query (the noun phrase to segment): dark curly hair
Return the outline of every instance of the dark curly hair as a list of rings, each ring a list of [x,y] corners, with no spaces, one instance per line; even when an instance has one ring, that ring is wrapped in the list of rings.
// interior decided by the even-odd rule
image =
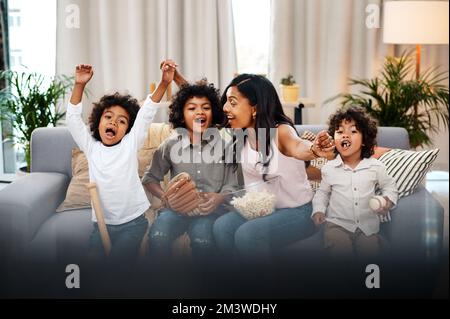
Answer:
[[[98,129],[101,117],[105,109],[107,109],[113,106],[120,106],[126,110],[130,117],[129,122],[128,128],[126,134],[130,132],[140,107],[138,101],[130,95],[122,95],[117,92],[113,94],[109,95],[105,95],[101,98],[99,102],[93,104],[93,109],[89,118],[89,124],[93,137],[99,141],[101,141],[100,135]]]
[[[370,158],[374,153],[374,146],[376,145],[377,129],[377,121],[373,118],[362,108],[358,106],[351,106],[347,107],[343,107],[330,116],[329,123],[328,133],[330,136],[334,136],[335,131],[339,129],[340,124],[345,120],[348,121],[353,120],[356,124],[356,128],[361,132],[362,136],[362,142],[361,159],[366,158]],[[335,150],[336,154],[337,152],[336,148]]]
[[[183,110],[186,103],[190,98],[197,97],[204,97],[208,99],[211,104],[212,114],[212,125],[219,126],[224,122],[225,116],[220,103],[219,90],[215,88],[212,83],[209,84],[205,79],[192,84],[186,84],[182,86],[175,96],[169,108],[169,121],[172,125],[174,129],[180,127],[186,128],[186,124],[184,121],[184,117]]]

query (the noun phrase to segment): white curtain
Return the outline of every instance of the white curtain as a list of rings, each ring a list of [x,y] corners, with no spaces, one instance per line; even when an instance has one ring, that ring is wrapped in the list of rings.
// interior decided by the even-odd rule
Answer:
[[[441,71],[449,71],[449,46],[448,45],[422,45],[421,54],[421,72],[431,67],[439,66]],[[443,129],[441,125],[441,131],[436,134],[430,134],[433,144],[434,145],[423,148],[428,149],[439,148],[440,150],[437,158],[432,168],[436,169],[449,171],[449,133],[448,129]],[[404,49],[410,47],[404,46],[399,46],[395,49],[398,55]],[[449,79],[444,84],[448,87],[449,85]]]
[[[179,65],[180,70],[188,80],[196,80],[204,77],[221,88],[225,87],[237,71],[231,0],[59,0],[57,14],[57,74],[73,74],[75,65],[79,63],[88,63],[94,66],[94,77],[89,86],[90,90],[88,101],[94,101],[107,92],[118,90],[122,92],[127,91],[140,100],[148,94],[150,82],[159,82],[161,74],[159,68],[160,61],[167,58],[174,59]],[[86,102],[85,118],[90,111]],[[77,25],[77,11],[79,11],[79,24]]]
[[[335,109],[337,102],[323,105],[325,100],[339,93],[348,91],[348,77],[372,77],[383,61],[382,57],[387,53],[388,46],[382,44],[382,32],[376,28],[367,28],[366,23],[367,14],[365,10],[368,4],[377,4],[381,6],[381,0],[273,0],[272,5],[270,63],[270,77],[273,83],[279,83],[281,78],[289,73],[293,74],[297,82],[300,86],[301,96],[310,98],[315,101],[315,108],[303,110],[303,121],[309,123],[325,123],[330,115]]]
[[[377,76],[386,55],[399,55],[402,50],[415,47],[388,45],[383,43],[382,34],[382,8],[385,1],[379,0],[271,0],[271,43],[269,62],[270,68],[269,75],[274,84],[278,84],[281,78],[291,72],[299,84],[302,97],[307,97],[315,101],[315,108],[303,108],[303,122],[309,124],[325,124],[329,116],[339,105],[339,100],[324,105],[324,101],[340,93],[353,92],[358,88],[349,87],[348,78],[369,78]],[[422,71],[431,66],[441,65],[443,70],[449,70],[449,58],[448,45],[422,45]],[[438,136],[433,136],[434,146],[440,148],[440,153],[434,166],[448,170],[449,142],[447,130],[443,130]],[[380,9],[379,28],[370,28],[365,24],[372,12],[369,5],[376,5]]]

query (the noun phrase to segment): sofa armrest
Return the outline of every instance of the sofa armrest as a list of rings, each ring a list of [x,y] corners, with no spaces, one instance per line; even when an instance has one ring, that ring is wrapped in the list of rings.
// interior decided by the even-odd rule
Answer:
[[[406,259],[419,259],[423,261],[432,261],[441,257],[443,241],[444,209],[440,204],[423,186],[419,186],[414,193],[399,200],[396,208],[391,211],[391,222],[382,225],[382,231],[389,241],[394,256]]]
[[[31,172],[53,172],[65,174],[71,177],[72,175],[71,162],[72,147],[77,147],[67,127],[42,127],[34,130],[31,137]]]
[[[68,176],[58,173],[31,173],[16,180],[5,188],[0,193],[0,239],[2,248],[12,251],[16,253],[21,251],[32,239],[45,220],[54,213],[58,205],[64,200],[69,182]]]

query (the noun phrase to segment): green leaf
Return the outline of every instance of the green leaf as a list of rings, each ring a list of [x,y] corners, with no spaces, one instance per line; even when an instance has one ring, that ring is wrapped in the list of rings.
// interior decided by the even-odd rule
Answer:
[[[376,119],[381,126],[394,126],[403,127],[408,131],[411,147],[431,144],[430,133],[437,133],[443,128],[449,128],[449,89],[445,84],[448,79],[448,71],[441,71],[439,67],[435,67],[424,70],[416,80],[415,71],[415,60],[411,50],[403,52],[398,58],[387,56],[379,76],[371,79],[349,79],[349,85],[359,88],[359,94],[342,93],[327,99],[325,104],[339,99],[341,106],[356,105],[363,107]]]
[[[28,166],[30,166],[30,145],[31,135],[34,130],[39,127],[56,126],[60,120],[64,117],[65,113],[57,108],[63,100],[73,84],[73,77],[61,76],[50,78],[34,72],[22,72],[8,70],[0,72],[0,79],[3,79],[8,86],[0,92],[0,119],[12,124],[14,139],[24,148]]]

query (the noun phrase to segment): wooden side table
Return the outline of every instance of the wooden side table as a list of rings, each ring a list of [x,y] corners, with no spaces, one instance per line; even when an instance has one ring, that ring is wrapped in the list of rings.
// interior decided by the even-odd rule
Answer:
[[[289,102],[281,101],[283,109],[285,113],[294,123],[295,124],[299,124],[297,125],[303,124],[302,113],[302,109],[306,107],[315,107],[316,102],[311,99],[307,98],[300,98],[300,100],[296,102]]]

